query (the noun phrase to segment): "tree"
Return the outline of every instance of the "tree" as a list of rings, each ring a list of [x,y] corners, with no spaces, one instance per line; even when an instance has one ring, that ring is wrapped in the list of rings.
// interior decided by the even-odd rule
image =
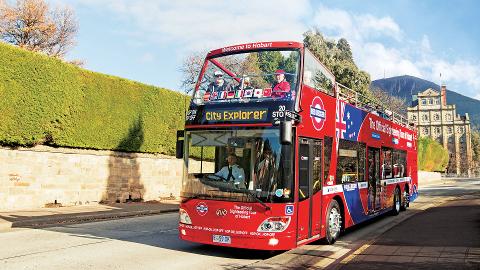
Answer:
[[[258,54],[259,62],[259,66],[261,70],[265,73],[270,74],[272,74],[283,65],[283,58],[282,54],[278,51],[265,51],[263,52],[259,52]]]
[[[448,150],[444,148],[441,144],[429,137],[420,137],[418,140],[418,169],[421,170],[430,171],[445,172],[449,162],[449,155]]]
[[[471,134],[471,138],[473,155],[473,169],[475,173],[480,173],[480,132],[475,130],[472,130]]]
[[[402,113],[404,116],[407,112],[407,103],[405,98],[396,97],[391,95],[379,88],[375,87],[371,89],[371,93],[374,100],[381,101],[381,104],[387,108],[394,111],[398,113]]]
[[[369,86],[371,82],[370,75],[366,72],[359,69],[354,62],[350,46],[347,40],[342,38],[337,42],[333,40],[329,40],[325,39],[318,29],[314,31],[308,31],[304,33],[304,44],[334,75],[337,82],[365,95],[370,97]]]
[[[261,74],[263,73],[260,68],[259,59],[259,54],[257,53],[250,53],[242,64],[242,69],[244,74]],[[268,87],[268,83],[263,76],[255,76],[251,78],[251,83],[256,86],[264,88],[264,87]]]
[[[63,58],[68,51],[74,44],[74,40],[78,30],[78,25],[73,10],[67,7],[57,7],[52,10],[48,4],[43,0],[17,0],[15,5],[9,5],[4,1],[0,0],[0,36],[6,42],[33,51],[41,52],[54,57]]]
[[[198,51],[199,52],[193,52],[184,58],[182,64],[178,70],[182,73],[181,86],[185,90],[185,94],[189,94],[194,88],[201,70],[206,53]]]

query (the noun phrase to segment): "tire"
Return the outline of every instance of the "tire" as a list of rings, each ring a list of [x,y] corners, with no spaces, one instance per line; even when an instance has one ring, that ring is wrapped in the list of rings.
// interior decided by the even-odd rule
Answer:
[[[401,205],[401,198],[400,189],[397,187],[395,190],[394,194],[392,210],[391,211],[392,215],[395,216],[399,214],[400,213]]]
[[[409,194],[408,187],[405,187],[405,189],[403,195],[403,199],[400,210],[403,211],[407,210],[407,209],[409,206]]]
[[[341,211],[338,203],[336,200],[332,200],[329,205],[327,212],[326,221],[326,239],[325,239],[327,244],[332,244],[337,240],[340,235],[342,228],[342,223],[343,219]]]

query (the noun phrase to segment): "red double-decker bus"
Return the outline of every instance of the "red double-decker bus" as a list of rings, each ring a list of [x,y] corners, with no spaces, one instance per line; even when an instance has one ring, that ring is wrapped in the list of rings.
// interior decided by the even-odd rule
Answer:
[[[181,195],[179,237],[184,240],[207,244],[242,248],[272,250],[286,250],[323,238],[329,243],[333,243],[344,229],[387,212],[397,214],[417,197],[417,135],[414,127],[409,125],[406,119],[336,82],[334,75],[300,42],[261,42],[226,47],[212,51],[207,55],[192,97],[184,130],[177,132],[177,157],[184,159],[184,172]]]

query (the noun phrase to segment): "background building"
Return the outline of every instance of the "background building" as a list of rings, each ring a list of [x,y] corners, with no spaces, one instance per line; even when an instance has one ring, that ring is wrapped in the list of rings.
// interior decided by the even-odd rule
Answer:
[[[417,125],[420,136],[428,136],[434,139],[444,146],[449,152],[450,157],[447,169],[447,173],[454,173],[460,175],[471,175],[472,161],[471,131],[468,113],[463,116],[457,115],[455,105],[447,105],[446,98],[446,86],[442,85],[440,93],[430,88],[413,97],[412,107],[408,107],[408,119]]]

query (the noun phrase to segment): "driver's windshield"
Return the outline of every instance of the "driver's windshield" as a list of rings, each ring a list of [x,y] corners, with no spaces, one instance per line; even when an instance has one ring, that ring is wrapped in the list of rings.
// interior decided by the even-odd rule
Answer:
[[[298,74],[300,59],[300,54],[298,50],[266,50],[260,51],[228,55],[207,59],[205,64],[206,68],[199,78],[200,83],[193,96],[193,103],[198,105],[208,103],[231,102],[255,102],[267,100],[292,100],[295,98],[298,81]]]
[[[293,201],[292,156],[291,146],[281,145],[279,141],[279,129],[237,129],[233,130],[188,131],[186,135],[187,152],[186,157],[187,175],[183,183],[181,197],[190,198],[218,199],[236,201],[287,202]]]

